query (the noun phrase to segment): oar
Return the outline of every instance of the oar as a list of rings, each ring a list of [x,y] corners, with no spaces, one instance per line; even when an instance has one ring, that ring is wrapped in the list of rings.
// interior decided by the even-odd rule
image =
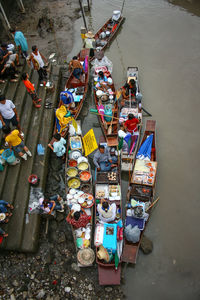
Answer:
[[[107,133],[109,136],[112,132],[112,126],[114,115],[114,111],[112,114],[112,118],[111,123],[108,129]]]
[[[158,197],[149,207],[146,212],[147,212],[159,201],[160,197]]]
[[[105,115],[103,115],[98,113],[98,110],[94,109],[90,109],[90,113],[96,114],[97,115],[102,116],[111,117],[108,115],[103,114]],[[115,117],[112,118],[115,119],[119,120],[119,118]]]
[[[142,109],[147,115],[151,117],[153,115],[151,114],[147,111],[147,110],[142,107]]]

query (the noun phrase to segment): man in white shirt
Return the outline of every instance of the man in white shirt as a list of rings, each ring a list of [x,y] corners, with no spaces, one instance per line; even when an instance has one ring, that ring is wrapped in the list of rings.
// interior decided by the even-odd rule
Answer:
[[[0,119],[2,123],[3,126],[5,126],[9,127],[10,123],[12,123],[12,125],[18,128],[21,133],[21,128],[19,122],[19,117],[14,104],[11,100],[8,100],[4,97],[6,96],[2,94],[1,96],[0,94]]]

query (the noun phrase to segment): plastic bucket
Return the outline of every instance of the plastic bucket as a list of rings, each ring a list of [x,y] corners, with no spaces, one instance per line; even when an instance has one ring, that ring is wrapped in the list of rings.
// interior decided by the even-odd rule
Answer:
[[[28,177],[28,182],[33,186],[37,186],[38,185],[40,180],[37,175],[33,174]]]
[[[12,164],[14,161],[15,163],[16,158],[13,151],[9,149],[5,150],[4,150],[2,154],[2,157],[7,163]]]

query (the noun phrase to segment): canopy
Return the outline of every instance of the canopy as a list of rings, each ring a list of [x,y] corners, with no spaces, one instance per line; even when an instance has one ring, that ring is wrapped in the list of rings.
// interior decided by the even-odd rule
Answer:
[[[148,136],[141,146],[137,154],[136,158],[141,159],[151,159],[151,153],[153,138],[153,134],[152,134]]]

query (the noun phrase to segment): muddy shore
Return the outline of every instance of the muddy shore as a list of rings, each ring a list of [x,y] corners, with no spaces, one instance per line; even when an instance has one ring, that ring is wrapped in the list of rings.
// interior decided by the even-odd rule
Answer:
[[[38,251],[34,254],[1,253],[0,258],[0,298],[13,300],[18,299],[46,299],[50,300],[69,299],[112,299],[119,300],[124,298],[121,287],[101,287],[98,283],[98,279],[97,264],[90,268],[79,269],[76,264],[76,258],[74,245],[70,226],[66,223],[65,219],[67,211],[64,213],[57,213],[56,218],[52,218],[49,222],[49,227],[46,235],[46,219],[42,220],[40,232],[40,239]],[[58,1],[54,0],[48,1],[33,1],[28,0],[24,1],[26,8],[26,14],[22,14],[17,11],[14,14],[11,25],[15,26],[24,33],[27,38],[30,51],[32,45],[36,44],[43,54],[48,57],[51,53],[56,52],[57,56],[57,62],[64,66],[73,45],[73,22],[80,17],[80,13],[78,1]],[[65,193],[63,183],[61,178],[64,178],[64,166],[62,161],[58,159],[52,154],[50,157],[47,183],[45,192],[49,195],[57,193],[64,197]],[[12,40],[5,35],[1,34],[0,38],[7,42]]]

